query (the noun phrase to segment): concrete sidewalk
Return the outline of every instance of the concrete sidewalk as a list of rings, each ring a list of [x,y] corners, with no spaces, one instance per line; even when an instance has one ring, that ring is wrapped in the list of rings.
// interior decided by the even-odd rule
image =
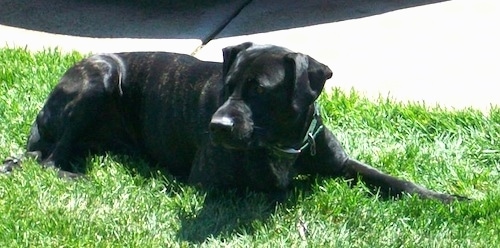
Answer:
[[[281,45],[310,55],[333,68],[334,74],[327,87],[339,87],[346,90],[353,88],[372,98],[380,96],[390,96],[401,101],[417,101],[454,108],[472,107],[487,111],[491,105],[500,105],[500,39],[500,1],[488,0],[419,1],[359,0],[264,1],[260,0],[224,1],[220,0],[208,1],[168,1],[157,6],[118,3],[111,4],[98,1],[56,0],[35,1],[19,0],[0,0],[0,42],[9,46],[25,46],[33,50],[56,46],[64,50],[77,50],[83,52],[110,52],[140,50],[172,51],[191,54],[205,60],[222,61],[221,51],[223,47],[249,41]]]

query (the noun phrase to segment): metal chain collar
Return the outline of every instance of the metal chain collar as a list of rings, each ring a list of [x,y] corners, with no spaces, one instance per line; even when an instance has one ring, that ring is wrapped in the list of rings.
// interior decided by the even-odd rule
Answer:
[[[277,145],[270,146],[270,151],[272,155],[279,157],[296,157],[304,150],[308,147],[310,151],[311,156],[316,156],[316,142],[315,140],[318,134],[322,131],[324,127],[320,121],[320,111],[319,106],[315,101],[314,106],[314,111],[313,118],[305,135],[303,139],[301,147],[299,149],[291,148],[284,148]]]

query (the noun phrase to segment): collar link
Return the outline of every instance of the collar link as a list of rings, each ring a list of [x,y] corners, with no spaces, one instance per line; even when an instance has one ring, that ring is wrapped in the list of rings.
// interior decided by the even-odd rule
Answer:
[[[314,103],[314,111],[312,120],[306,133],[303,139],[301,147],[297,149],[290,147],[283,147],[276,145],[270,146],[270,151],[272,155],[277,157],[292,158],[296,158],[304,150],[309,147],[310,152],[311,156],[316,156],[316,138],[319,133],[323,130],[324,126],[320,120],[320,108],[316,101]]]

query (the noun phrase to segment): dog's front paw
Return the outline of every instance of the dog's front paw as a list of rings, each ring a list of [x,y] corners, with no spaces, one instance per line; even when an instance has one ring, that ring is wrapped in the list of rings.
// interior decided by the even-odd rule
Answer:
[[[439,194],[434,196],[434,198],[435,198],[446,204],[451,203],[457,201],[469,201],[473,200],[467,197],[458,195],[442,194]]]

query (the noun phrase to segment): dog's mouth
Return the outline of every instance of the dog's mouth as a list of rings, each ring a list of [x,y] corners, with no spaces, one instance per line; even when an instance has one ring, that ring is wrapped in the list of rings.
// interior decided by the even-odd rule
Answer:
[[[215,136],[211,135],[211,140],[213,144],[224,147],[224,148],[234,150],[245,150],[250,149],[251,145],[251,142],[243,141],[244,140],[229,139],[225,139],[218,136]]]
[[[267,147],[266,142],[263,141],[266,133],[265,129],[257,126],[253,126],[252,129],[242,133],[237,134],[233,132],[223,132],[215,131],[211,129],[210,133],[210,137],[212,144],[219,145],[227,149],[236,150],[242,150],[259,149]]]

